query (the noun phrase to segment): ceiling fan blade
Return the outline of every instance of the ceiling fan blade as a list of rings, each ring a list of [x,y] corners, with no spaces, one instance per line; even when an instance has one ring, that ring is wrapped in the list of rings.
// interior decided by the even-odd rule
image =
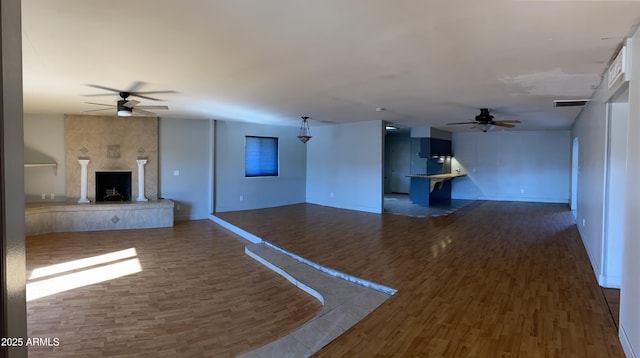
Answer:
[[[146,83],[142,81],[137,81],[133,83],[132,84],[126,91],[122,91],[125,92],[132,93],[136,92],[137,89],[141,87]]]
[[[447,125],[453,125],[470,124],[478,124],[478,122],[474,122],[476,121],[472,122],[459,122],[451,123],[447,123]]]
[[[496,122],[507,123],[521,123],[521,121],[517,120],[500,120]]]
[[[132,110],[134,113],[139,114],[151,116],[155,116],[156,115],[155,113],[143,110],[136,107],[133,107]]]
[[[515,126],[516,125],[500,122],[493,122],[495,123],[491,123],[491,125],[503,127],[510,128],[514,128]]]
[[[149,94],[163,94],[178,93],[177,91],[171,90],[163,90],[161,91],[149,91],[135,92],[131,92],[129,93],[136,94],[140,94],[144,95]]]
[[[108,110],[112,110],[115,108],[101,108],[103,109],[98,109],[92,110],[80,111],[83,113],[95,112]]]
[[[117,93],[118,93],[122,92],[119,90],[103,86],[91,84],[87,84],[87,86],[99,89],[110,91]],[[89,95],[91,96],[106,95],[108,94],[97,94],[95,95]]]
[[[130,93],[130,96],[134,96],[140,98],[156,101],[161,101],[163,100],[159,99],[143,95],[142,95],[138,93]]]
[[[86,94],[82,96],[89,97],[94,97],[109,96],[113,96],[113,94],[109,93],[103,93],[99,94]]]
[[[114,108],[117,106],[110,104],[106,104],[90,102],[84,102],[87,104],[95,105],[106,106]]]
[[[124,106],[128,108],[132,108],[141,102],[134,100],[128,100],[127,102],[123,103],[123,107]]]
[[[134,108],[139,109],[160,109],[167,110],[169,109],[168,106],[150,106],[144,105],[146,106],[137,106]]]

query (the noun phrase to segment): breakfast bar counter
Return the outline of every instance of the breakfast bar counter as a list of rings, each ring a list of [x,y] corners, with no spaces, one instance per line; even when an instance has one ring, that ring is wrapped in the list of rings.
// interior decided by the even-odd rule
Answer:
[[[451,179],[458,177],[464,176],[467,174],[459,173],[447,173],[443,174],[434,174],[430,175],[424,174],[407,175],[411,179],[410,190],[410,198],[413,203],[428,206],[439,202],[450,201],[451,199]]]

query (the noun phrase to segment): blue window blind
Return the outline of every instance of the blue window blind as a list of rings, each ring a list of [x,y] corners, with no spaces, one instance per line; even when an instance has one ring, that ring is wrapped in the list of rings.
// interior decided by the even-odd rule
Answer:
[[[278,176],[278,138],[268,137],[246,136],[245,147],[245,177],[270,176]]]

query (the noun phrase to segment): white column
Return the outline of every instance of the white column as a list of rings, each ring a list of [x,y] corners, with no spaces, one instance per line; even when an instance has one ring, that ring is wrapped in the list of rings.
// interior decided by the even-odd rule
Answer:
[[[81,166],[81,175],[80,194],[80,198],[77,203],[88,203],[90,202],[88,198],[87,197],[87,168],[90,161],[91,160],[85,159],[80,159],[82,160],[78,160],[78,161]]]
[[[136,200],[137,201],[148,201],[148,200],[145,196],[145,185],[144,187],[145,176],[144,167],[147,162],[147,160],[137,160],[138,168],[138,196]]]

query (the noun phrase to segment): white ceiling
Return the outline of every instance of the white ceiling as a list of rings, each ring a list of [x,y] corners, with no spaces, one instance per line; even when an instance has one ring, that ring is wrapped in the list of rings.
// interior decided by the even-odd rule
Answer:
[[[467,0],[463,1],[377,0],[222,0],[22,0],[24,97],[25,113],[75,113],[100,108],[84,102],[116,103],[117,95],[102,97],[84,96],[104,92],[85,85],[92,84],[125,90],[138,80],[146,83],[139,91],[174,90],[178,93],[156,95],[165,102],[142,101],[141,105],[168,105],[171,109],[156,111],[160,117],[236,120],[297,126],[301,115],[311,116],[311,125],[385,119],[401,126],[441,126],[449,122],[471,120],[481,107],[489,107],[497,119],[521,119],[518,130],[569,129],[579,109],[555,109],[552,100],[590,98],[615,50],[640,20],[640,1],[603,1]],[[384,107],[388,110],[376,113],[375,107]]]

